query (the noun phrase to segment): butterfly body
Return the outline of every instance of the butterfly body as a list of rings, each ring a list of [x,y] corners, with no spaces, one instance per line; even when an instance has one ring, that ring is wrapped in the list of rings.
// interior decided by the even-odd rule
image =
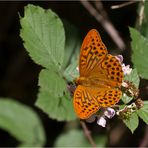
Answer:
[[[95,79],[95,77],[91,78],[90,76],[90,78],[80,77],[76,79],[75,83],[78,85],[82,85],[88,87],[104,88],[111,88],[109,87],[111,86],[107,85],[106,84],[105,78],[104,81],[102,78],[102,80],[96,77]]]
[[[74,93],[74,98],[73,102],[75,111],[79,118],[83,119],[87,119],[88,118],[93,114],[97,112],[101,107],[107,107],[112,106],[117,103],[120,99],[122,93],[119,88],[120,88],[123,78],[123,73],[121,65],[119,61],[113,56],[109,54],[108,53],[106,48],[102,41],[100,36],[98,32],[94,29],[93,29],[88,32],[82,44],[79,62],[79,67],[80,77],[75,80],[77,87]]]

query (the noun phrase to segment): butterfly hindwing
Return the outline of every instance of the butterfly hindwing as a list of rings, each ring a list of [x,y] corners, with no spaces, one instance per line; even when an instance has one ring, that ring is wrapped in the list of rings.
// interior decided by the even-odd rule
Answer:
[[[122,92],[118,89],[111,89],[113,88],[107,89],[103,89],[103,88],[99,90],[98,91],[98,95],[97,100],[100,105],[100,107],[110,107],[114,105],[119,102],[120,99],[122,95]]]
[[[114,105],[119,101],[122,94],[123,93],[119,90],[114,88],[95,88],[87,87],[80,85],[76,88],[74,95],[74,108],[76,113],[81,119],[85,119],[89,118],[92,114],[96,113],[100,108],[101,107],[110,107]]]
[[[100,64],[107,54],[108,53],[106,48],[103,42],[102,41],[100,36],[98,32],[94,29],[93,29],[89,31],[84,40],[81,47],[81,50],[79,62],[79,67],[80,75],[83,76],[89,76],[98,65]]]
[[[74,98],[73,102],[75,111],[76,113],[79,117],[79,118],[83,119],[87,119],[88,118],[93,114],[98,111],[100,107],[96,99],[95,98],[96,94],[92,88],[91,90],[91,88],[80,85],[76,88],[76,89],[74,93]]]

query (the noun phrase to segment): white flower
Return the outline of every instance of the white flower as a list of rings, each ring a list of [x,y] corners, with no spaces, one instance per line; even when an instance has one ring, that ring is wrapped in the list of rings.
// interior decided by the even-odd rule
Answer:
[[[76,69],[79,73],[79,67],[77,65]]]
[[[97,124],[103,127],[107,126],[106,125],[106,119],[103,117],[99,117],[97,121]]]
[[[122,69],[124,73],[124,75],[129,75],[131,73],[132,69],[131,67],[130,69],[130,65],[126,65],[125,67],[125,64],[122,64]]]
[[[106,111],[104,113],[105,116],[110,119],[115,115],[115,110],[112,108],[108,107]]]
[[[131,67],[130,69],[130,65],[126,65],[126,67],[124,63],[122,63],[123,61],[123,56],[122,55],[118,55],[116,56],[115,56],[118,61],[122,64],[122,69],[124,73],[124,75],[129,75],[131,73],[132,69]]]
[[[128,88],[128,84],[127,83],[123,81],[122,84],[123,87]]]

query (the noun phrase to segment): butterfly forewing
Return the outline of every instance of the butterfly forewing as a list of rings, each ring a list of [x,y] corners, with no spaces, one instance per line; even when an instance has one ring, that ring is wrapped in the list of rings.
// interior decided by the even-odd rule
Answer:
[[[107,54],[108,53],[106,48],[102,41],[100,36],[98,32],[94,29],[93,29],[89,31],[84,40],[81,47],[81,50],[79,62],[79,66],[80,76],[89,76],[98,66],[103,60]]]

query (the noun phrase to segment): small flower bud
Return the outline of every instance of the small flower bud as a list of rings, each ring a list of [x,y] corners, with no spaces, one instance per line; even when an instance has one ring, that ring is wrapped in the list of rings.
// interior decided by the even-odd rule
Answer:
[[[98,117],[97,124],[103,127],[107,126],[106,125],[106,121],[104,117],[100,117],[99,119]]]
[[[128,88],[129,85],[124,81],[123,80],[122,85],[123,87]]]
[[[109,108],[109,106],[106,111],[104,113],[105,116],[110,119],[115,115],[115,110],[113,108]]]
[[[122,69],[124,73],[124,75],[129,75],[131,73],[132,69],[131,67],[130,69],[130,65],[126,65],[125,67],[125,64],[122,64]]]

